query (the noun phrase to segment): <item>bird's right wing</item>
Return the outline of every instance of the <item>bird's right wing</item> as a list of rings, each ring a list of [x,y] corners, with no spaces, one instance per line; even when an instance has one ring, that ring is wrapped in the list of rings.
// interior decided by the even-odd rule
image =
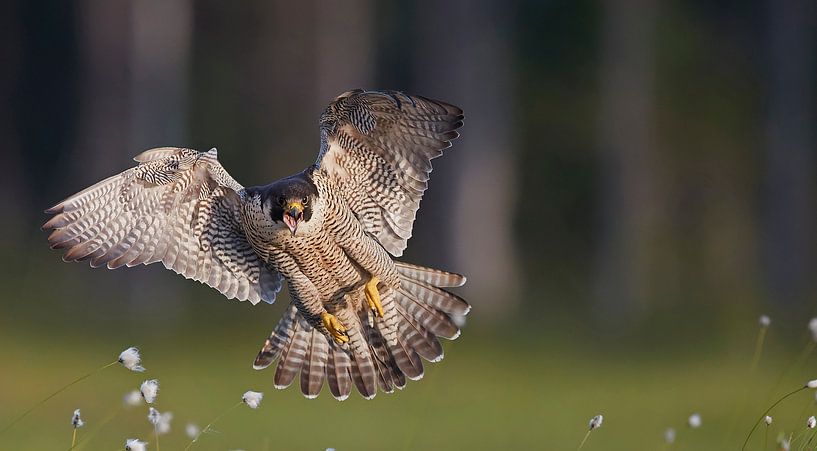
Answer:
[[[133,158],[140,164],[77,193],[46,211],[54,215],[42,228],[53,230],[48,239],[52,248],[67,249],[64,261],[89,261],[92,267],[106,266],[110,269],[159,262],[177,273],[213,287],[230,299],[249,300],[253,305],[262,300],[271,304],[282,285],[282,278],[258,256],[246,238],[240,217],[243,187],[230,176],[218,162],[216,150],[201,152],[189,149],[167,147],[149,150]]]

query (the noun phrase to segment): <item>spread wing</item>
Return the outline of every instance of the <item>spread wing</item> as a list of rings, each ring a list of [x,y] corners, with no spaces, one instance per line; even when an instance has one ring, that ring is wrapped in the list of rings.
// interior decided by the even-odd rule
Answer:
[[[396,256],[401,256],[412,233],[412,226],[432,168],[431,160],[441,155],[443,150],[451,146],[451,141],[459,136],[457,130],[463,123],[462,109],[446,103],[393,91],[369,91],[355,90],[340,95],[325,111],[321,117],[321,146],[316,165],[334,178],[343,196],[368,232],[377,238],[387,251]]]
[[[91,266],[114,268],[159,262],[177,273],[213,287],[230,299],[248,300],[255,305],[261,300],[272,303],[282,284],[281,276],[265,264],[254,251],[244,234],[240,213],[243,187],[230,176],[218,162],[216,149],[205,152],[179,148],[159,148],[146,151],[134,158],[138,165],[102,181],[68,198],[45,212],[54,215],[42,228],[53,230],[48,239],[52,248],[66,249],[64,261],[90,261]]]

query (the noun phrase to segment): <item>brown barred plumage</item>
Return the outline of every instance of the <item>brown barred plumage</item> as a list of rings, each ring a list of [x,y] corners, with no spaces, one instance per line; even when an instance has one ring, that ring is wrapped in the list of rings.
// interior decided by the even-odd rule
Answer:
[[[46,211],[53,216],[43,227],[53,230],[48,240],[53,248],[66,249],[65,261],[89,260],[94,267],[104,265],[110,268],[162,262],[168,269],[211,286],[232,299],[273,302],[285,278],[293,301],[257,355],[254,367],[259,370],[279,361],[273,378],[276,388],[288,387],[299,375],[301,391],[309,398],[319,395],[325,380],[334,398],[348,398],[353,384],[365,398],[406,386],[406,379],[420,379],[424,373],[422,360],[439,361],[444,354],[437,336],[453,340],[461,333],[451,317],[467,314],[471,307],[461,298],[443,289],[466,283],[461,275],[392,260],[403,253],[432,168],[431,160],[441,155],[456,136],[463,119],[462,110],[446,103],[392,91],[355,91],[342,94],[324,111],[320,121],[321,146],[316,163],[300,173],[265,186],[244,188],[220,166],[215,149],[205,152],[176,148],[154,148],[135,157],[138,165],[86,189]],[[373,311],[372,290],[378,297]]]

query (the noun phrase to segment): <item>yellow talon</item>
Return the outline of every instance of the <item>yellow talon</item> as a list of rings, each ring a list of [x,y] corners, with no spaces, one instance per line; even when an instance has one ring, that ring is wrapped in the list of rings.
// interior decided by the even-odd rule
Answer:
[[[327,312],[324,312],[320,315],[324,326],[336,341],[341,344],[346,343],[350,340],[346,333],[346,329],[335,316]]]
[[[383,317],[384,313],[380,299],[379,293],[377,287],[379,280],[378,276],[373,276],[370,281],[365,284],[364,290],[366,297],[368,303],[371,310],[375,311],[379,317]]]

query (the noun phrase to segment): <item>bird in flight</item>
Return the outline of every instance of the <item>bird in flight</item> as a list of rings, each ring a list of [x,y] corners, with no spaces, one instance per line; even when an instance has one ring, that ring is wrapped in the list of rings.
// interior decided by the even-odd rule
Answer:
[[[468,314],[469,303],[445,289],[465,284],[465,276],[398,261],[412,233],[413,222],[432,170],[431,160],[441,155],[456,137],[463,122],[463,110],[443,102],[393,91],[353,90],[338,96],[320,116],[320,148],[316,162],[301,172],[263,186],[243,187],[218,162],[216,148],[203,152],[182,148],[166,147],[147,150],[134,158],[138,165],[91,186],[45,211],[53,216],[42,227],[52,231],[48,239],[52,248],[65,249],[64,261],[89,261],[92,267],[116,268],[161,262],[166,268],[215,288],[230,299],[272,303],[286,280],[292,301],[255,358],[254,368],[262,370],[278,360],[274,378],[275,388],[286,388],[300,375],[301,392],[310,399],[317,396],[326,380],[333,397],[342,400],[349,397],[353,384],[365,399],[375,397],[378,388],[387,393],[423,376],[423,359],[434,363],[444,356],[438,337],[454,340],[461,332],[452,317]]]

